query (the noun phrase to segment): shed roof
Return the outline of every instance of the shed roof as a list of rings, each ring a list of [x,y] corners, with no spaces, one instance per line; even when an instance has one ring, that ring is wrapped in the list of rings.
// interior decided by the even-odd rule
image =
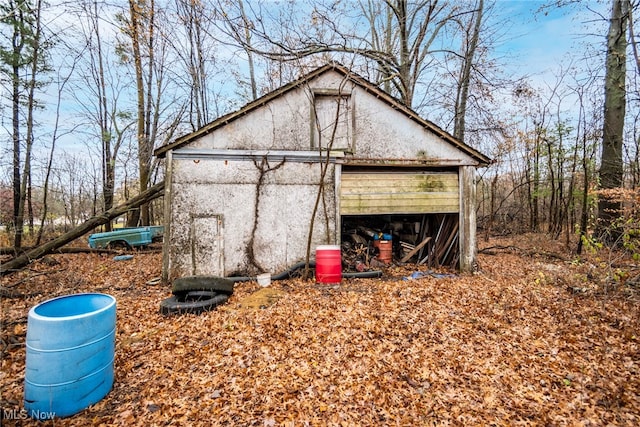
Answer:
[[[476,160],[482,165],[490,164],[491,159],[477,150],[464,143],[433,123],[421,117],[415,112],[375,85],[342,65],[335,63],[331,63],[314,70],[297,80],[287,84],[249,103],[237,110],[222,116],[210,123],[193,132],[182,136],[173,141],[158,148],[154,151],[154,155],[161,158],[165,156],[168,151],[182,147],[195,139],[208,134],[221,127],[241,117],[279,97],[283,96],[289,92],[298,88],[317,77],[327,72],[332,71],[338,72],[358,86],[377,98],[383,101],[392,108],[403,113],[409,118]]]

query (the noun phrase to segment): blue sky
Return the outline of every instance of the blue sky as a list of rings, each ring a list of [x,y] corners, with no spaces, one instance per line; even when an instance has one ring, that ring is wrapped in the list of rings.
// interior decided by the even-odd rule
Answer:
[[[552,1],[522,0],[498,0],[496,5],[499,10],[500,18],[505,19],[512,28],[502,44],[498,47],[498,51],[515,59],[509,62],[509,66],[516,74],[531,74],[535,76],[534,80],[545,80],[551,78],[558,71],[561,64],[567,64],[570,57],[580,58],[585,49],[585,43],[597,44],[604,41],[607,29],[607,22],[601,18],[607,18],[609,14],[610,1],[583,0],[576,4],[559,9],[555,8],[546,9],[547,13],[539,12],[540,7]]]
[[[500,63],[515,76],[531,75],[530,82],[539,88],[547,84],[553,84],[562,63],[567,62],[569,55],[578,54],[584,49],[580,46],[587,40],[598,42],[602,41],[606,30],[606,24],[592,9],[600,12],[604,18],[608,17],[611,0],[583,0],[576,4],[562,9],[549,8],[547,14],[538,12],[543,5],[553,1],[525,0],[496,0],[496,10],[486,16],[493,22],[500,22],[502,34],[500,44],[496,46],[499,56],[509,57]]]

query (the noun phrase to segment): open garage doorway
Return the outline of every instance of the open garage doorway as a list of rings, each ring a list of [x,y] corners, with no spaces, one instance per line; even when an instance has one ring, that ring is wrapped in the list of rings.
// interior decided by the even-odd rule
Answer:
[[[459,260],[459,215],[455,213],[444,214],[364,215],[341,215],[341,242],[343,261],[347,269],[357,271],[370,268],[379,268],[396,263],[408,263],[433,267],[444,267],[457,268]]]

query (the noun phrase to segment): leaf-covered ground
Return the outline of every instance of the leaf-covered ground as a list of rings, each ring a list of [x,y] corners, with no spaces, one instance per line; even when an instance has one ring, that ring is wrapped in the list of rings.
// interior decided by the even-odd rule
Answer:
[[[383,279],[354,279],[334,288],[300,280],[272,282],[283,294],[273,305],[258,310],[242,307],[242,301],[260,288],[255,282],[239,283],[229,303],[207,314],[164,317],[159,314],[159,302],[170,295],[169,286],[149,281],[161,274],[161,254],[135,254],[133,261],[114,261],[112,257],[86,254],[52,256],[31,266],[30,270],[4,277],[0,284],[26,297],[2,299],[2,372],[0,378],[0,406],[3,412],[22,409],[27,311],[31,306],[55,296],[86,291],[106,292],[118,298],[115,385],[104,400],[72,417],[53,421],[3,420],[2,425],[74,426],[97,425],[148,426],[152,425],[201,426],[398,425],[539,425],[566,426],[640,425],[640,291],[635,283],[609,285],[598,263],[568,262],[535,247],[532,236],[516,242],[498,242],[502,247],[479,256],[480,271],[475,274],[402,280],[416,269],[411,266],[390,268]],[[482,242],[483,248],[497,243]]]

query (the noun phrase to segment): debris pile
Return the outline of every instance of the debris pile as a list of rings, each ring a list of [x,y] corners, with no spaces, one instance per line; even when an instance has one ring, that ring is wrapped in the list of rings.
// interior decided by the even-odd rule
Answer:
[[[359,226],[343,236],[341,248],[342,252],[342,262],[346,269],[362,272],[372,269],[377,269],[389,266],[393,260],[393,235],[377,231],[363,226]]]
[[[344,219],[342,231],[342,248],[343,265],[345,269],[360,272],[387,267],[393,263],[403,264],[411,261],[419,265],[425,264],[431,267],[450,266],[457,265],[459,255],[458,246],[458,215],[440,214],[438,215],[379,216],[365,217],[349,217]]]

